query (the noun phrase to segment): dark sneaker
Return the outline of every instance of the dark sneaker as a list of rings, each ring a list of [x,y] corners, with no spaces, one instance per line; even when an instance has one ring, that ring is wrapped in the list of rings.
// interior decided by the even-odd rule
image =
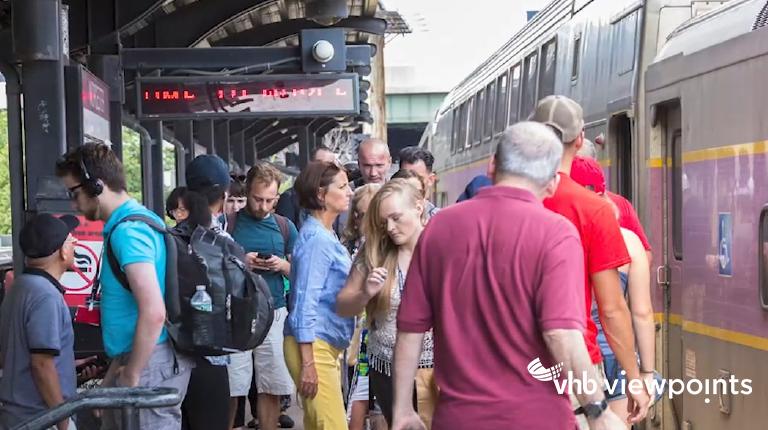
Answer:
[[[259,423],[254,419],[247,424],[247,426],[248,428],[253,429],[259,429]]]
[[[279,418],[279,427],[282,428],[293,428],[295,424],[294,421],[290,416],[286,415],[281,415]]]

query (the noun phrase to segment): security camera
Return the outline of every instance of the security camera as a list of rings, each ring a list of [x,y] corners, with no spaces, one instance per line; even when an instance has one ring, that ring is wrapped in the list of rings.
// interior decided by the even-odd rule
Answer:
[[[333,45],[329,42],[325,40],[320,40],[313,45],[312,52],[313,56],[315,60],[321,63],[326,63],[330,61],[333,57],[335,52]]]

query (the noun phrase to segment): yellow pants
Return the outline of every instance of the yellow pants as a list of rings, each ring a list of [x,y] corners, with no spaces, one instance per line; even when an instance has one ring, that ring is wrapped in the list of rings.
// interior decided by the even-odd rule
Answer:
[[[321,339],[316,339],[313,345],[314,365],[318,375],[318,391],[314,399],[301,398],[304,414],[304,430],[347,430],[348,426],[341,387],[339,356],[340,351]],[[299,347],[293,336],[286,336],[284,342],[285,361],[289,371],[297,387],[300,386],[302,363]]]

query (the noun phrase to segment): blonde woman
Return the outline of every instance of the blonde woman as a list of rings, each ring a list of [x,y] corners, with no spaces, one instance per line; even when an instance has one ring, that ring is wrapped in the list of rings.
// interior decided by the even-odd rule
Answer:
[[[365,327],[366,323],[364,311],[358,318],[358,323],[348,351],[349,383],[348,412],[349,430],[363,430],[369,406],[369,364],[367,356],[367,340],[368,331]],[[342,242],[348,250],[354,261],[358,251],[364,242],[363,220],[373,197],[381,188],[381,184],[368,184],[356,189],[352,201],[352,214],[348,219],[342,235]]]
[[[356,316],[365,309],[370,327],[367,352],[370,365],[370,386],[389,425],[392,425],[393,382],[391,373],[393,352],[396,338],[396,318],[402,292],[414,249],[425,224],[425,207],[420,190],[406,179],[394,179],[382,187],[372,200],[364,221],[366,242],[358,254],[345,286],[337,297],[337,313],[343,317]],[[431,330],[425,337],[415,387],[415,407],[429,429],[437,397],[437,388],[434,381],[433,368],[433,338]]]

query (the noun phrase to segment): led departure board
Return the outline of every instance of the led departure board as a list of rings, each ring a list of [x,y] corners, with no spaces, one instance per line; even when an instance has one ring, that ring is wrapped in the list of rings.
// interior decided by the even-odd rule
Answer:
[[[350,115],[359,113],[358,79],[356,74],[324,74],[320,75],[284,75],[189,77],[139,77],[136,82],[140,119],[170,119],[291,117]]]

